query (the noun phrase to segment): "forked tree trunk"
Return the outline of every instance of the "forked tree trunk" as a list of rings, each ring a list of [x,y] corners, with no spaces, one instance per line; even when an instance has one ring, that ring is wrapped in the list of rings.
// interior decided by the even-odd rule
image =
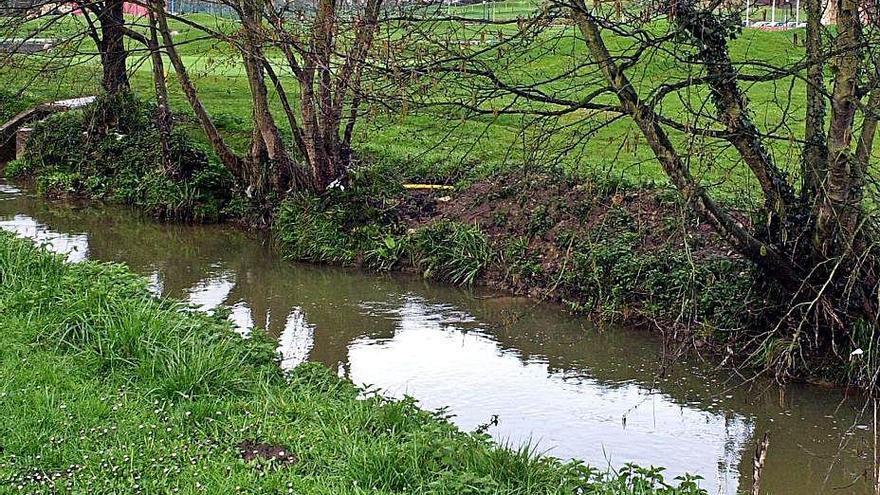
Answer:
[[[367,54],[377,29],[381,0],[368,0],[353,26],[354,38],[343,57],[337,55],[335,38],[339,28],[335,0],[318,0],[309,45],[303,50],[295,50],[290,42],[281,45],[292,72],[296,75],[300,88],[300,102],[302,126],[297,135],[298,144],[311,170],[312,189],[323,192],[333,181],[344,178],[349,165],[351,141],[361,99],[361,78]],[[334,68],[340,58],[342,63],[340,67]],[[346,104],[349,112],[346,120],[345,116]]]
[[[335,39],[339,25],[335,0],[318,0],[308,40],[294,40],[283,25],[290,19],[275,10],[275,6],[262,0],[241,0],[235,6],[241,20],[241,37],[225,37],[241,52],[251,94],[254,128],[249,156],[243,159],[234,154],[228,147],[199,99],[196,89],[171,39],[165,13],[156,13],[158,29],[183,91],[216,152],[231,171],[245,183],[252,194],[262,196],[273,192],[283,196],[289,190],[306,189],[322,192],[334,181],[345,176],[349,164],[351,140],[361,98],[360,85],[367,52],[377,29],[380,0],[367,0],[365,7],[353,23],[354,36],[346,46],[346,53],[338,53]],[[264,53],[264,46],[276,46],[281,49],[298,84],[299,107],[297,116],[279,77],[275,73]],[[306,166],[300,167],[285,146],[279,127],[271,111],[267,75],[278,95],[293,134],[293,143]]]
[[[263,30],[262,26],[263,12],[263,3],[259,0],[247,0],[243,5],[241,18],[245,35],[243,61],[250,88],[253,107],[253,118],[255,129],[254,140],[263,141],[257,149],[266,156],[262,159],[252,154],[250,161],[254,162],[251,166],[256,166],[256,159],[263,163],[263,177],[260,181],[262,185],[264,179],[275,192],[283,193],[292,186],[291,182],[294,176],[293,170],[295,166],[285,147],[280,131],[271,113],[264,71],[265,58],[262,49]]]

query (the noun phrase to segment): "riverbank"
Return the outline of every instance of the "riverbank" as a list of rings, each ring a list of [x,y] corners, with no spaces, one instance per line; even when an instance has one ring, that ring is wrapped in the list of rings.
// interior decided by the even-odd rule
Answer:
[[[5,175],[31,179],[43,196],[78,197],[130,205],[160,220],[203,222],[229,221],[246,229],[270,230],[282,255],[291,260],[352,266],[374,271],[407,271],[455,285],[484,285],[502,292],[565,304],[573,313],[592,317],[596,321],[645,327],[670,340],[678,351],[694,348],[716,351],[746,346],[731,362],[762,368],[776,358],[751,343],[757,331],[777,324],[784,304],[774,301],[774,289],[763,284],[749,263],[734,254],[710,227],[694,218],[672,189],[598,177],[589,179],[529,170],[501,173],[450,188],[404,188],[406,176],[394,166],[378,163],[364,165],[351,173],[349,184],[322,194],[293,193],[279,203],[255,204],[210,156],[179,134],[175,141],[176,157],[173,174],[163,171],[148,111],[133,103],[100,102],[95,109],[55,116],[36,126],[23,159],[9,163]],[[88,138],[78,129],[87,129],[92,113],[107,111],[101,105],[134,109],[122,114],[117,125],[129,132]],[[785,371],[791,377],[847,382],[846,371],[830,366],[809,365]]]
[[[759,370],[773,369],[779,377],[859,384],[866,370],[827,357],[827,349],[800,349],[798,360],[780,358],[779,350],[789,348],[783,333],[765,332],[783,320],[787,301],[777,299],[777,290],[759,277],[751,264],[733,253],[712,227],[698,220],[671,188],[604,176],[585,176],[531,169],[502,172],[440,188],[406,188],[407,172],[388,162],[364,163],[351,172],[348,183],[320,194],[291,192],[284,198],[265,198],[261,203],[236,186],[229,173],[183,133],[173,135],[173,163],[164,166],[149,107],[130,97],[122,101],[99,100],[93,108],[51,117],[35,126],[24,157],[7,165],[6,175],[32,178],[42,194],[51,197],[82,197],[131,205],[161,220],[204,222],[230,221],[248,229],[270,230],[282,254],[292,260],[353,266],[375,271],[408,271],[456,285],[480,284],[508,293],[563,303],[574,313],[591,316],[597,321],[646,327],[671,341],[676,353],[695,348],[722,354],[718,361]],[[90,123],[113,113],[117,132],[94,132]],[[738,215],[741,222],[748,223],[747,215]]]
[[[153,298],[144,280],[120,265],[86,262],[66,265],[62,260],[6,233],[0,234],[0,374],[3,378],[0,393],[0,481],[7,489],[27,492],[160,493],[533,493],[652,493],[652,485],[643,475],[611,477],[580,465],[495,446],[482,434],[463,434],[442,417],[419,410],[412,401],[393,401],[363,392],[318,365],[301,365],[285,376],[275,364],[272,345],[259,335],[243,340],[222,318],[185,310],[179,301]],[[698,493],[686,484],[683,490],[665,493]]]
[[[359,170],[346,190],[332,190],[321,196],[295,195],[282,202],[271,228],[282,255],[292,260],[347,265],[378,271],[399,270],[457,285],[482,285],[506,294],[524,295],[539,301],[561,302],[573,313],[600,323],[643,327],[670,341],[676,353],[694,348],[720,354],[726,364],[763,368],[773,357],[757,351],[753,337],[779,321],[784,301],[776,301],[774,287],[763,282],[750,263],[735,254],[711,227],[689,214],[675,191],[659,186],[648,186],[597,178],[590,180],[543,172],[522,171],[494,176],[453,189],[405,189],[392,171],[378,167]],[[847,380],[840,370],[830,365],[792,369],[789,378]],[[735,356],[722,350],[734,348],[741,342],[743,351]]]

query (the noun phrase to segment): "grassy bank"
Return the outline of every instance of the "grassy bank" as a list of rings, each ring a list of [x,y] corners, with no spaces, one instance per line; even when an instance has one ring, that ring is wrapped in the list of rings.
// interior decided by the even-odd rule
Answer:
[[[301,195],[291,197],[281,204],[273,229],[282,254],[293,260],[351,265],[374,270],[404,270],[456,285],[480,284],[508,292],[566,304],[573,312],[594,316],[603,323],[645,324],[677,339],[718,349],[741,340],[746,350],[737,361],[762,366],[772,357],[747,341],[778,317],[782,301],[774,301],[774,287],[763,284],[750,263],[735,255],[713,229],[690,214],[675,192],[663,187],[545,173],[500,174],[453,191],[406,191],[390,170],[365,169],[355,177],[351,188],[331,191],[321,197]],[[814,368],[813,375],[826,373]]]
[[[40,192],[49,197],[74,197],[104,200],[135,206],[160,219],[191,221],[206,223],[219,221],[227,216],[223,211],[233,198],[233,182],[231,174],[213,158],[209,151],[178,130],[172,133],[169,140],[170,164],[164,165],[161,154],[160,135],[153,118],[154,108],[151,103],[126,95],[115,98],[103,96],[86,109],[57,114],[34,124],[24,156],[5,165],[6,176],[31,178]]]
[[[618,474],[604,474],[579,464],[561,462],[495,446],[484,435],[462,433],[441,417],[419,410],[412,401],[390,401],[374,395],[359,397],[361,391],[318,365],[302,365],[285,377],[274,363],[273,346],[258,336],[244,341],[220,318],[186,310],[179,301],[153,299],[142,279],[121,266],[89,262],[73,265],[8,234],[0,234],[0,483],[0,493],[516,493],[648,493],[683,494],[700,493],[687,481],[679,488],[665,487],[650,470],[626,469]]]

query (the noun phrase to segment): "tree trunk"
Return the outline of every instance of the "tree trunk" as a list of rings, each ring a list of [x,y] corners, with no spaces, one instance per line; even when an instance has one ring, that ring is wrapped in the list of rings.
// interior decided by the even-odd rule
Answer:
[[[254,55],[247,53],[244,56],[247,75],[252,96],[254,128],[259,134],[259,139],[269,165],[268,171],[273,188],[279,192],[285,192],[290,185],[292,163],[270,110],[264,76],[261,64]]]
[[[824,129],[826,112],[824,71],[821,18],[823,10],[823,0],[806,0],[807,20],[805,47],[809,64],[806,70],[806,83],[805,144],[802,163],[802,187],[801,194],[802,202],[812,208],[815,197],[827,172],[827,145]]]
[[[737,83],[737,74],[729,55],[724,27],[711,12],[698,11],[693,0],[679,0],[677,7],[676,25],[690,35],[697,45],[701,47],[697,57],[704,64],[711,97],[716,108],[717,118],[726,128],[726,140],[733,145],[760,185],[764,198],[764,207],[768,216],[768,229],[776,230],[778,221],[786,216],[788,207],[794,202],[794,193],[782,173],[776,166],[749,114],[747,97]]]
[[[838,0],[838,34],[836,44],[836,73],[831,98],[831,111],[828,135],[828,172],[821,188],[817,191],[816,230],[814,244],[820,255],[826,259],[847,254],[857,234],[861,217],[861,205],[864,176],[854,157],[851,149],[855,117],[858,101],[857,90],[861,61],[861,27],[858,10],[858,0]]]
[[[310,90],[310,99],[316,107],[310,116],[316,120],[317,125],[313,132],[314,143],[312,161],[314,189],[324,191],[328,185],[340,175],[338,159],[339,124],[342,117],[334,112],[334,89],[331,66],[336,25],[335,0],[318,0],[316,15],[313,28],[313,34],[310,52],[312,58],[311,65],[317,72],[317,94]]]
[[[99,20],[102,34],[100,46],[101,58],[103,71],[102,86],[107,93],[112,95],[131,90],[127,72],[127,52],[125,47],[124,28],[124,0],[107,0]]]
[[[822,6],[822,11],[821,24],[826,26],[835,25],[838,23],[838,15],[839,10],[837,0],[819,0],[823,1]]]
[[[167,176],[176,177],[180,171],[174,166],[170,147],[172,121],[168,99],[167,86],[165,78],[165,69],[159,45],[156,21],[155,10],[164,8],[161,2],[154,2],[150,4],[151,10],[147,13],[150,27],[149,49],[152,63],[152,72],[157,104],[155,120],[159,132],[160,142],[160,149],[163,167]]]
[[[201,101],[194,85],[182,60],[177,51],[171,36],[164,10],[160,8],[153,11],[156,16],[158,30],[162,38],[166,52],[174,68],[182,90],[209,140],[213,149],[226,168],[235,176],[241,178],[243,173],[242,161],[227,145]]]

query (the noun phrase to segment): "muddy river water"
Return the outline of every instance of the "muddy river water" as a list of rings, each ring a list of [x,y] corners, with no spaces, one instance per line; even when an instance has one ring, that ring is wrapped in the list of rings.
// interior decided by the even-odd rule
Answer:
[[[667,479],[688,471],[702,476],[709,493],[733,494],[751,487],[752,457],[756,441],[767,431],[771,440],[762,486],[768,494],[870,493],[873,458],[873,409],[857,398],[845,398],[839,390],[805,385],[778,386],[761,380],[744,386],[697,357],[665,362],[659,341],[645,332],[618,328],[600,329],[567,314],[559,307],[497,294],[451,288],[406,276],[377,275],[283,261],[258,239],[227,227],[158,224],[124,208],[51,203],[8,183],[0,182],[0,227],[32,239],[66,255],[71,263],[87,259],[122,262],[148,278],[155,293],[182,298],[207,311],[222,305],[232,308],[230,317],[245,336],[254,327],[266,328],[277,341],[287,367],[305,360],[321,362],[361,385],[368,385],[394,397],[412,396],[428,409],[446,407],[459,427],[469,430],[491,422],[488,432],[500,442],[516,446],[528,443],[538,451],[563,458],[575,457],[600,468],[617,467],[626,462],[666,467]]]

